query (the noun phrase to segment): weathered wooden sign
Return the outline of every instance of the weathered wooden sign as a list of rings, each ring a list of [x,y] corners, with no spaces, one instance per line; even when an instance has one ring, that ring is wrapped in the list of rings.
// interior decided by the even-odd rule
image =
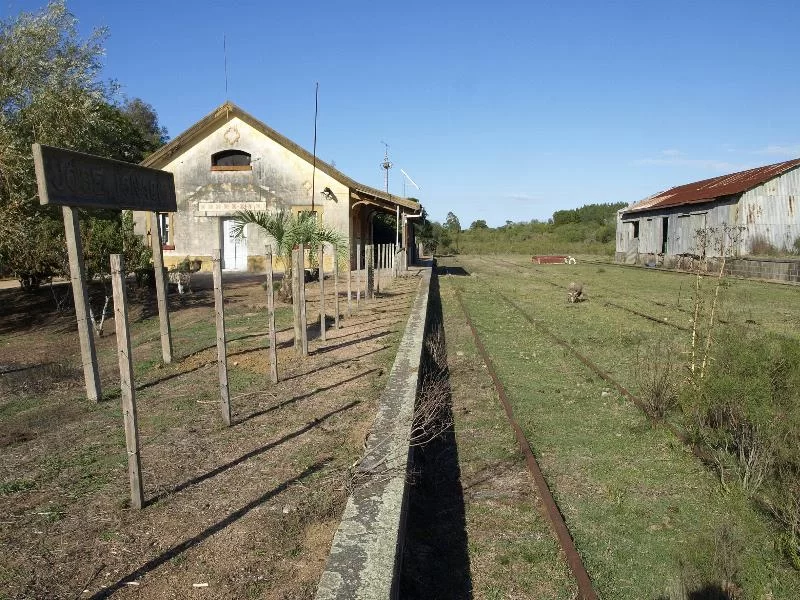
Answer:
[[[175,212],[177,208],[173,174],[168,172],[54,147],[38,144],[33,144],[33,151],[40,203],[63,206],[167,212]]]

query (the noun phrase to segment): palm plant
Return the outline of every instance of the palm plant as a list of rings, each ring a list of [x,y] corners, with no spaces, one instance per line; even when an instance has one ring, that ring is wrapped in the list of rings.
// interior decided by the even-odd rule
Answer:
[[[234,216],[234,226],[232,230],[233,237],[242,238],[247,224],[253,224],[259,227],[269,236],[274,239],[274,251],[281,259],[284,269],[284,275],[279,292],[280,299],[289,302],[292,298],[291,284],[292,272],[292,251],[297,245],[302,244],[309,249],[312,263],[316,260],[317,251],[321,244],[330,244],[339,258],[346,258],[348,248],[346,238],[339,232],[321,223],[313,213],[302,212],[294,214],[283,209],[275,213],[245,210],[236,212]]]

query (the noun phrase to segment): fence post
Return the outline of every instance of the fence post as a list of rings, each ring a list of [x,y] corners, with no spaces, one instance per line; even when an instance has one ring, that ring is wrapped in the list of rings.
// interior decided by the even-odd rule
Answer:
[[[335,315],[334,324],[335,329],[340,329],[340,311],[339,302],[338,285],[339,271],[338,252],[334,249],[333,259],[334,263],[334,311]]]
[[[228,382],[224,309],[224,302],[222,282],[221,253],[219,248],[212,251],[216,328],[217,354],[221,409],[223,418],[226,425],[230,426],[231,419],[230,392]]]
[[[357,245],[356,270],[356,306],[358,307],[360,302],[361,294],[362,277],[361,274],[361,245],[359,242]]]
[[[325,301],[324,278],[324,245],[320,244],[318,251],[319,277],[320,310],[320,337],[322,341],[326,341],[326,318]]]
[[[271,370],[271,378],[273,383],[278,383],[277,356],[275,319],[274,294],[274,290],[273,257],[271,245],[266,245],[266,266],[267,300],[269,335],[269,351]]]
[[[123,418],[128,459],[131,505],[134,509],[141,509],[144,503],[137,417],[129,325],[126,286],[126,276],[123,259],[120,254],[111,254],[110,260],[114,306],[118,362],[119,367]]]
[[[308,334],[307,315],[305,277],[305,249],[303,244],[299,244],[299,248],[298,257],[300,276],[298,280],[299,287],[300,303],[301,346],[302,356],[308,356]]]
[[[366,263],[366,284],[365,299],[374,300],[375,289],[374,288],[374,246],[370,244],[365,247],[366,257],[365,255]]]

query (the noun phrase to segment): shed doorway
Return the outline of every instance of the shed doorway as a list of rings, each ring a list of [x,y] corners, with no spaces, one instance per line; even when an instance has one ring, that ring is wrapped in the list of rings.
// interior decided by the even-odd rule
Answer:
[[[235,223],[233,219],[222,219],[222,236],[223,240],[222,247],[222,269],[230,271],[247,271],[247,242],[246,238],[234,238],[232,231]]]

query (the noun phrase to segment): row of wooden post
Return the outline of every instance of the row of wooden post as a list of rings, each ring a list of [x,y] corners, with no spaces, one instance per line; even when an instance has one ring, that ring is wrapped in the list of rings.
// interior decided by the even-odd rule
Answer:
[[[111,255],[111,268],[123,416],[127,450],[132,507],[139,509],[144,505],[132,355],[128,316],[125,267],[121,254]],[[214,287],[217,356],[221,413],[226,426],[231,424],[231,404],[228,377],[221,250],[212,250],[212,267]],[[303,356],[308,356],[308,344],[305,287],[305,253],[302,245],[292,253],[295,349]],[[272,383],[278,383],[277,350],[275,320],[273,258],[271,246],[267,246],[265,251],[269,340],[270,372]],[[163,263],[159,237],[156,233],[153,238],[159,245],[158,252],[154,249],[156,286],[159,293],[159,307],[162,341],[162,354],[165,362],[172,361],[172,340],[166,301],[166,284],[159,263]],[[366,245],[365,250],[365,298],[374,298],[375,259],[377,254],[379,270],[390,266],[388,249]],[[320,246],[318,253],[320,296],[320,334],[322,341],[326,340],[326,312],[324,273],[324,250]],[[333,278],[334,292],[334,327],[338,329],[340,314],[338,287],[338,258],[334,252]],[[362,286],[360,263],[362,255],[358,244],[356,304],[360,301]],[[347,292],[347,313],[351,313],[352,271],[348,267]],[[90,335],[88,343],[95,346]],[[99,392],[99,377],[95,388]],[[85,295],[85,286],[80,286]]]

